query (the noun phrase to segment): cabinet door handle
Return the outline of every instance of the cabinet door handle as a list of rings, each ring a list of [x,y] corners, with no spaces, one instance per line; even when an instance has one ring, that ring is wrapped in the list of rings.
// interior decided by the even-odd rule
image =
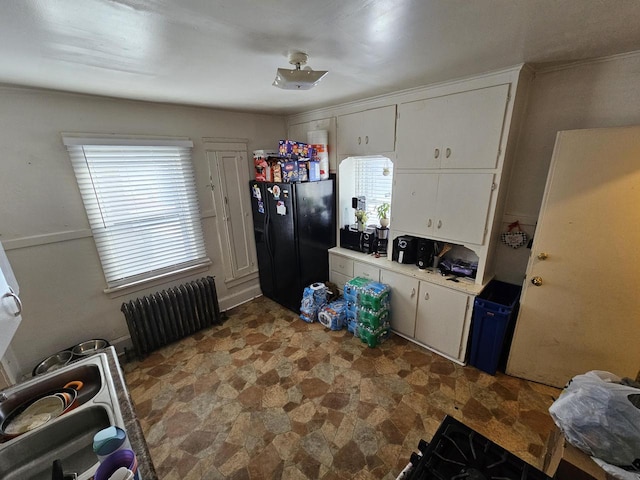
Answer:
[[[452,153],[450,148],[446,148],[445,154],[446,158],[449,158],[451,154]]]
[[[438,159],[440,154],[440,151],[437,147],[434,152],[434,158],[437,159]]]
[[[416,289],[414,288],[412,288],[411,294],[411,298],[413,298],[414,297],[416,293]]]
[[[430,293],[426,292],[425,291],[424,300],[429,300],[429,294]]]
[[[437,228],[440,229],[442,226],[442,220],[439,220],[437,224]]]
[[[369,142],[369,137],[367,136],[365,136],[365,144],[368,144]]]
[[[428,228],[432,227],[432,219],[428,219],[427,226]]]
[[[15,294],[11,288],[10,287],[10,292],[3,295],[3,298],[9,297],[13,298],[16,304],[17,310],[13,314],[14,317],[17,317],[21,315],[22,309],[22,304],[19,297]]]
[[[359,146],[361,143],[361,137],[359,136],[357,140]]]

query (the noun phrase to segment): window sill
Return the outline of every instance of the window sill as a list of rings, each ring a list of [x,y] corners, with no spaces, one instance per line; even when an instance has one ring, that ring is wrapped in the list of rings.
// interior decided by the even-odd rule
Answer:
[[[111,298],[118,298],[138,291],[145,290],[152,287],[165,284],[169,282],[190,276],[196,273],[207,271],[212,263],[208,258],[202,263],[154,277],[111,288],[104,289],[103,292]]]

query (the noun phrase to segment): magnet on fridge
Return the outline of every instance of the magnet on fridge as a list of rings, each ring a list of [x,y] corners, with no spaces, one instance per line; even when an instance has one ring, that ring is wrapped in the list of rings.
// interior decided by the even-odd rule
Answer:
[[[254,184],[252,188],[252,196],[257,199],[260,200],[261,200],[261,192],[259,186],[256,184]]]
[[[280,197],[280,193],[281,191],[279,186],[278,185],[274,185],[271,192],[276,200],[278,200]]]
[[[280,215],[286,215],[286,207],[284,203],[285,202],[279,201],[276,204],[276,213]]]
[[[284,198],[288,198],[289,194],[289,191],[288,190],[284,190],[282,191],[283,195]]]
[[[264,214],[264,202],[260,200],[258,202],[258,211],[260,214]]]

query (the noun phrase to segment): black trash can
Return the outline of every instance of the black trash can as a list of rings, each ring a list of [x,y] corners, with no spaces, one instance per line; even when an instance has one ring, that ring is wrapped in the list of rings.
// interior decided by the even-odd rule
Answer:
[[[472,323],[471,351],[469,363],[477,368],[494,376],[499,367],[504,368],[513,333],[521,290],[520,286],[514,285],[496,280],[492,280],[475,299]]]

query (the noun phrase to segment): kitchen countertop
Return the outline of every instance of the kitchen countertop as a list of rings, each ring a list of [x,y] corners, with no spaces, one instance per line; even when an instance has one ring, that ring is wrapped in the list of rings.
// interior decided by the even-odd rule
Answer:
[[[135,452],[138,460],[138,471],[140,472],[141,480],[159,480],[155,470],[142,429],[136,415],[132,400],[128,391],[114,347],[110,347],[104,351],[107,355],[107,361],[115,388],[117,393],[119,405],[124,422],[126,431],[132,448]]]
[[[458,282],[454,282],[436,272],[431,268],[422,270],[413,264],[402,264],[392,261],[387,257],[379,257],[377,258],[373,255],[339,247],[334,247],[328,252],[338,255],[349,258],[356,261],[373,265],[379,268],[392,271],[421,280],[439,285],[471,295],[478,295],[483,289],[486,284],[478,284],[472,279],[468,279],[460,278]]]

